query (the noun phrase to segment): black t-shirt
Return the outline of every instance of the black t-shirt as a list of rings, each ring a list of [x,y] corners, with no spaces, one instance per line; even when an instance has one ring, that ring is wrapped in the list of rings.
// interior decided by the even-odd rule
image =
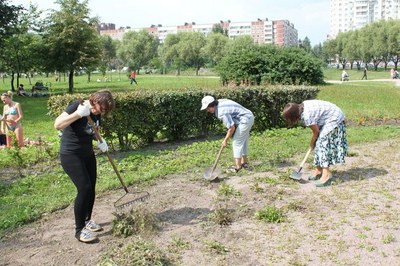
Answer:
[[[93,153],[93,147],[94,133],[86,117],[82,117],[71,124],[62,131],[61,143],[60,148],[60,154],[78,154],[84,156],[89,155]],[[76,111],[80,102],[74,100],[65,110],[66,113],[70,114]],[[95,125],[99,126],[100,120],[100,115],[95,115],[91,113],[90,116],[94,121]]]

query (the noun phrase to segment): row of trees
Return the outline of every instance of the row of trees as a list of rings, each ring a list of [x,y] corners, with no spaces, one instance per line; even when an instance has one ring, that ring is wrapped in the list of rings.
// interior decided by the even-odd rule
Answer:
[[[326,55],[332,59],[338,60],[344,69],[348,62],[352,68],[354,63],[359,69],[362,63],[366,64],[372,63],[376,71],[379,64],[383,63],[386,71],[388,63],[393,62],[396,70],[400,59],[400,20],[390,20],[386,21],[382,20],[368,25],[358,30],[351,31],[344,33],[340,33],[335,39],[324,42],[324,48]]]
[[[202,33],[190,32],[182,32],[168,35],[163,44],[159,44],[158,39],[146,31],[126,33],[121,41],[113,40],[108,36],[100,36],[95,29],[99,19],[89,17],[88,0],[57,0],[56,3],[60,5],[60,10],[51,10],[46,18],[41,18],[41,12],[36,6],[32,5],[26,10],[19,6],[8,5],[6,0],[0,0],[2,13],[4,11],[0,21],[1,25],[5,30],[1,34],[0,48],[2,52],[0,56],[0,71],[7,72],[18,77],[22,72],[28,74],[35,72],[51,73],[55,72],[68,73],[69,93],[73,93],[73,83],[74,73],[86,70],[90,81],[90,74],[93,70],[98,69],[105,74],[108,69],[122,69],[125,65],[130,69],[136,69],[138,73],[141,68],[146,66],[159,69],[164,72],[168,69],[175,69],[178,76],[181,70],[188,67],[196,69],[196,75],[202,66],[217,66],[232,47],[239,46],[245,49],[246,45],[254,46],[250,38],[246,37],[230,40],[217,24],[213,32],[206,37]],[[13,78],[10,85],[14,88]],[[303,43],[307,44],[308,39]]]

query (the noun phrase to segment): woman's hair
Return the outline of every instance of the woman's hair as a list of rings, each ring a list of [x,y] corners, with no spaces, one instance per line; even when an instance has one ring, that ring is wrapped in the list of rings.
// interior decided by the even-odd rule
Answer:
[[[101,111],[107,114],[111,111],[115,109],[115,102],[113,97],[110,91],[106,90],[103,90],[96,92],[91,95],[89,100],[92,106],[93,105],[96,103],[98,103],[101,109]]]
[[[285,105],[285,106],[282,113],[283,118],[285,119],[289,126],[292,126],[297,123],[297,122],[300,118],[303,111],[303,104],[291,103],[289,103]]]
[[[12,98],[13,92],[12,91],[8,91],[1,94],[1,96],[3,96],[7,97]]]

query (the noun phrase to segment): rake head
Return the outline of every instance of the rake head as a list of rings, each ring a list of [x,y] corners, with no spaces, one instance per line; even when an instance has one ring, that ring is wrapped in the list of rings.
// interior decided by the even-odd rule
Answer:
[[[114,207],[118,210],[122,210],[136,204],[146,201],[150,196],[150,194],[146,191],[143,191],[139,192],[129,192],[120,198],[114,203]]]

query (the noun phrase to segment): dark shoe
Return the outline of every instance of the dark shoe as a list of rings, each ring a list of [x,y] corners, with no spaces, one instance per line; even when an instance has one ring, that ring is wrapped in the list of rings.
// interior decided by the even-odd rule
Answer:
[[[323,183],[319,181],[316,181],[315,183],[316,187],[323,187],[330,186],[333,180],[333,176],[331,175],[330,175],[327,181]]]
[[[317,174],[319,175],[313,176],[308,177],[308,180],[313,181],[317,180],[321,178],[322,174]]]
[[[236,173],[242,168],[236,168],[236,166],[232,166],[225,171],[228,173]]]
[[[241,168],[245,169],[249,169],[249,167],[248,163],[243,163],[241,166]]]

